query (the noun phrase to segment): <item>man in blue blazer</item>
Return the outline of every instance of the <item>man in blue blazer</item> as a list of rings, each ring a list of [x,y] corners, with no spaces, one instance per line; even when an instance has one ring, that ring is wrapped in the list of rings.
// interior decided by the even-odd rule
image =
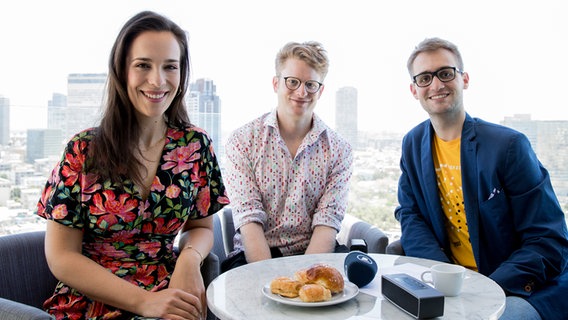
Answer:
[[[565,301],[568,294],[568,234],[564,215],[553,189],[548,172],[539,161],[526,136],[515,130],[475,118],[466,113],[463,104],[463,90],[469,86],[469,75],[464,71],[461,55],[454,44],[440,38],[429,38],[421,42],[411,54],[407,66],[412,79],[410,89],[430,118],[412,129],[403,139],[400,165],[402,172],[399,182],[398,195],[399,205],[394,212],[402,229],[401,243],[406,255],[460,264],[488,276],[501,286],[507,295],[506,309],[501,319],[568,319],[568,306]]]

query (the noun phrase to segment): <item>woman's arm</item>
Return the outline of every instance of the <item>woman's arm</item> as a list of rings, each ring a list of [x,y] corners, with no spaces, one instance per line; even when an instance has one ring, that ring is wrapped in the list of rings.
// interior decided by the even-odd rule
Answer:
[[[49,220],[47,222],[45,249],[47,261],[50,269],[56,278],[79,291],[92,299],[139,315],[153,317],[166,317],[172,319],[199,319],[202,308],[198,298],[181,290],[169,289],[156,292],[149,292],[126,281],[116,276],[98,264],[82,254],[82,244],[83,234],[81,230],[65,226],[56,222]]]
[[[170,281],[170,288],[177,288],[185,291],[200,299],[201,309],[203,311],[203,316],[205,319],[207,308],[206,290],[200,269],[202,263],[209,253],[213,245],[214,240],[213,223],[213,217],[212,215],[205,218],[193,220],[189,220],[185,223],[180,235],[179,248],[179,254],[173,274]]]

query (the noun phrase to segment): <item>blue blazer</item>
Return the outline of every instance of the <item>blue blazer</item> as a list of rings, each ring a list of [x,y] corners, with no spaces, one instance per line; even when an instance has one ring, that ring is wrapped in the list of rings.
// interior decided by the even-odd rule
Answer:
[[[564,215],[553,189],[548,172],[539,161],[526,136],[510,128],[473,118],[466,114],[461,139],[461,163],[464,203],[471,243],[479,272],[491,278],[503,288],[507,295],[516,295],[526,298],[538,311],[544,319],[568,319],[568,305],[565,301],[568,294],[568,233]],[[402,230],[401,243],[406,255],[452,263],[449,242],[444,224],[444,214],[441,207],[432,155],[432,140],[435,134],[429,119],[411,130],[403,139],[400,165],[402,172],[399,182],[398,195],[399,206],[395,209],[395,216],[400,221]]]

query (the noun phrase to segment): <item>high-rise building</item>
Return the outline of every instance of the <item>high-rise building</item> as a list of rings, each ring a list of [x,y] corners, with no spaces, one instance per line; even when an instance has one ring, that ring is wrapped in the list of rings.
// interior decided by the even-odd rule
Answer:
[[[346,138],[355,150],[358,146],[358,102],[357,89],[350,87],[344,87],[337,90],[336,95],[336,131],[345,138]]]
[[[52,99],[48,101],[47,116],[47,129],[61,129],[65,127],[66,121],[67,97],[66,95],[58,93],[53,93]]]
[[[101,108],[103,104],[104,89],[107,77],[107,74],[69,74],[68,79],[68,90],[65,127],[63,127],[63,137],[65,141],[76,133],[85,129],[98,125],[101,117]]]
[[[12,185],[10,181],[8,179],[0,178],[0,207],[5,206],[7,206],[8,201],[10,198],[11,187]]]
[[[568,195],[568,167],[565,159],[568,159],[568,121],[564,120],[531,120],[531,116],[527,114],[518,114],[511,117],[505,117],[501,124],[515,129],[525,134],[529,140],[539,159],[548,170],[555,190],[558,195]]]
[[[221,105],[219,96],[216,93],[216,87],[213,81],[208,79],[199,79],[190,84],[190,89],[186,99],[189,117],[192,123],[203,129],[209,134],[215,151],[219,159],[224,159],[224,147],[221,143],[222,139],[221,126]]]
[[[0,145],[8,145],[10,141],[10,103],[9,99],[2,96],[0,96]]]
[[[62,131],[59,129],[27,129],[26,150],[26,163],[33,163],[38,159],[43,159],[51,157],[57,157],[61,155],[63,151],[62,138]]]

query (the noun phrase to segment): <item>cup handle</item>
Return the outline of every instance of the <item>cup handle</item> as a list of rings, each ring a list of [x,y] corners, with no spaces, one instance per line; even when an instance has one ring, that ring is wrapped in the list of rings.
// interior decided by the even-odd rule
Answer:
[[[433,280],[429,279],[426,279],[425,275],[430,274],[430,278],[431,276],[431,271],[429,270],[425,271],[421,274],[421,279],[423,282],[433,284]]]

